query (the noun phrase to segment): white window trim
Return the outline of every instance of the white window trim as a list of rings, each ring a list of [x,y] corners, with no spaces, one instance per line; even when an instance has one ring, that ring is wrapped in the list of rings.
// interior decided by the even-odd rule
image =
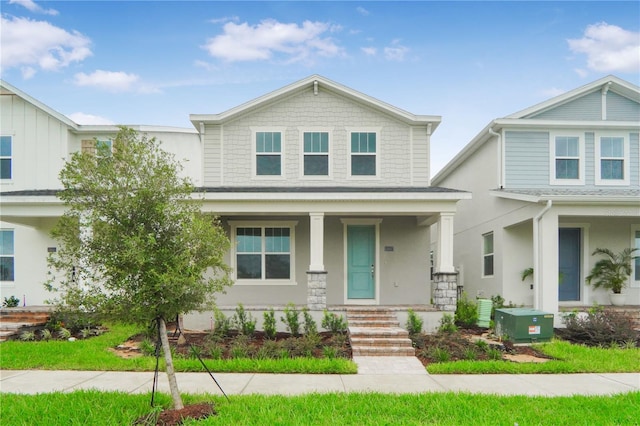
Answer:
[[[629,135],[627,134],[616,132],[599,132],[595,134],[595,151],[594,155],[595,167],[595,184],[601,186],[630,185],[630,150]],[[601,156],[601,137],[616,137],[623,138],[623,143],[624,157],[622,158],[623,162],[623,179],[601,179],[601,160],[603,159]],[[607,159],[608,157],[603,158]]]
[[[12,133],[5,133],[0,136],[11,138],[10,142],[11,148],[11,155],[9,156],[0,156],[0,158],[4,159],[9,158],[11,161],[11,177],[6,179],[0,179],[0,182],[2,182],[2,184],[6,184],[13,183],[14,177],[15,164],[14,145],[14,139],[15,135]]]
[[[230,228],[231,252],[229,265],[233,270],[233,275],[234,285],[247,286],[293,286],[297,285],[296,279],[295,262],[295,231],[298,221],[228,221]],[[290,228],[290,280],[274,279],[237,279],[236,272],[236,259],[237,253],[236,248],[237,244],[236,235],[236,229],[246,227],[258,227],[263,229],[267,227]]]
[[[299,177],[303,180],[333,180],[333,138],[332,129],[324,128],[308,128],[299,128],[300,153],[299,164]],[[329,142],[327,155],[328,157],[328,175],[305,175],[304,166],[304,159],[307,154],[304,150],[304,134],[307,133],[327,133]],[[325,153],[310,153],[307,155],[322,155]]]
[[[251,142],[252,164],[252,179],[263,180],[281,180],[285,179],[285,150],[286,144],[285,142],[286,128],[282,127],[250,127],[251,133]],[[257,175],[257,160],[256,139],[256,135],[260,132],[266,132],[281,133],[281,149],[280,153],[281,163],[281,171],[280,175]]]
[[[495,275],[495,269],[496,265],[495,258],[495,233],[492,231],[481,234],[481,278],[493,278]],[[487,276],[485,273],[484,261],[486,256],[490,255],[493,256],[493,274]],[[493,245],[493,251],[490,253],[485,253],[485,239],[488,235],[492,235]]]
[[[380,179],[382,166],[381,155],[381,140],[380,136],[381,132],[380,128],[359,128],[346,128],[347,134],[347,150],[348,154],[347,163],[347,179],[352,180],[376,180]],[[375,156],[376,174],[374,175],[352,175],[351,164],[351,159],[353,154],[351,150],[351,133],[376,133],[376,152],[362,155],[370,155]],[[356,153],[357,156],[360,153]]]
[[[629,288],[640,288],[640,280],[635,280],[635,259],[632,263],[632,273],[629,279]],[[631,227],[631,236],[630,247],[635,248],[635,233],[640,231],[640,224],[632,224]],[[640,250],[633,253],[636,255],[640,255]]]
[[[550,164],[550,185],[564,185],[568,186],[575,185],[585,185],[585,164],[586,162],[584,134],[566,133],[550,133],[549,166]],[[556,159],[559,159],[556,155],[556,137],[577,137],[579,146],[579,155],[578,159],[579,163],[579,167],[578,171],[579,175],[578,179],[560,179],[556,177]],[[575,157],[559,157],[568,159]]]
[[[0,281],[0,285],[4,288],[11,288],[15,287],[17,271],[16,264],[16,233],[14,228],[0,228],[0,231],[11,231],[13,234],[13,253],[10,257],[13,257],[14,276],[12,281]],[[1,255],[4,257],[9,257],[8,255]]]

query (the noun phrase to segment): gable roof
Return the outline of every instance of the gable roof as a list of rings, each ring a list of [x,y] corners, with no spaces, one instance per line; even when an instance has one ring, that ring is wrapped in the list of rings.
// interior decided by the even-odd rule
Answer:
[[[432,185],[438,185],[462,163],[485,143],[496,135],[497,131],[507,126],[530,126],[534,123],[539,126],[543,126],[550,129],[556,127],[582,127],[596,122],[557,120],[531,120],[530,117],[540,114],[593,92],[605,89],[616,93],[633,101],[640,103],[640,87],[612,75],[610,75],[525,109],[506,116],[507,117],[494,119],[483,129],[449,162],[432,178]],[[640,122],[616,121],[603,121],[598,123],[605,127],[611,128],[626,127],[640,127]]]
[[[32,97],[14,86],[3,80],[0,80],[0,95],[13,95],[17,96],[60,121],[61,122],[75,130],[78,130],[78,124],[73,121],[64,115],[58,112]]]
[[[441,121],[441,116],[429,115],[416,115],[376,99],[316,74],[305,78],[247,102],[219,114],[190,114],[190,119],[195,127],[199,128],[200,123],[211,124],[219,124],[263,107],[270,103],[276,102],[306,90],[324,90],[338,94],[360,104],[394,117],[399,120],[409,124],[424,125],[432,125],[432,133]]]

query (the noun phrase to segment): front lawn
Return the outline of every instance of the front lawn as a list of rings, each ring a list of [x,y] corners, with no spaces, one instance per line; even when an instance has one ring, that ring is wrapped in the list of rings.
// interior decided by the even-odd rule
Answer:
[[[184,395],[185,405],[200,402],[213,402],[217,415],[198,421],[186,421],[190,425],[421,425],[427,424],[450,425],[611,425],[637,425],[640,392],[608,396],[539,397],[474,395],[463,393],[433,393],[394,395],[373,393],[317,394],[290,397],[253,395],[245,396],[232,396],[229,402],[222,398],[204,395]],[[57,393],[34,395],[2,394],[1,414],[3,425],[126,425],[151,411],[149,394],[132,395],[112,392],[78,391],[70,393]],[[158,393],[155,400],[167,409],[171,403],[168,395]]]

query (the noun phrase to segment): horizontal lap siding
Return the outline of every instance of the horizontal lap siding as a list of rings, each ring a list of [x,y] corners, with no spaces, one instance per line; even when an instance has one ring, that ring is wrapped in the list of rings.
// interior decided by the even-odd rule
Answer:
[[[601,120],[601,111],[602,97],[600,91],[596,91],[561,105],[527,118],[558,120]]]
[[[505,134],[505,144],[506,166],[505,170],[507,188],[531,188],[544,186],[548,186],[549,182],[549,133],[545,132],[521,132],[507,131]]]
[[[631,133],[630,136],[630,178],[632,187],[640,187],[640,139],[638,133]]]
[[[640,118],[640,104],[627,98],[612,92],[609,92],[607,96],[607,120],[616,121],[638,121]]]

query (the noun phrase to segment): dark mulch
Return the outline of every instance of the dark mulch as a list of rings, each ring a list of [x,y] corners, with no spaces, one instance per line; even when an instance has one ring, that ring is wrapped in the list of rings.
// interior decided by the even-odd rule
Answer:
[[[212,403],[202,403],[200,404],[188,405],[181,409],[177,410],[174,409],[166,410],[141,417],[132,424],[137,425],[146,425],[167,426],[182,425],[185,420],[189,419],[200,420],[217,414]]]

